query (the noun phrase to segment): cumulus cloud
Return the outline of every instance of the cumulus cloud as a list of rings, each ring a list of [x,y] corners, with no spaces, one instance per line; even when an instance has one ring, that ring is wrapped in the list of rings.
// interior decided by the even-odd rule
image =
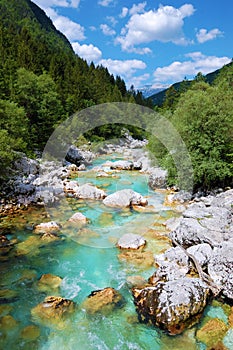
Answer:
[[[132,8],[129,10],[129,14],[132,15],[133,15],[137,13],[143,13],[146,5],[148,3],[144,2],[142,3],[140,3],[136,5],[137,4],[133,4]]]
[[[220,68],[231,61],[231,59],[227,57],[206,56],[200,52],[192,52],[184,56],[190,59],[182,62],[178,61],[174,62],[168,66],[163,67],[159,67],[154,71],[155,82],[176,82],[184,79],[185,76],[192,78],[197,75],[198,72],[205,74],[209,73]]]
[[[120,44],[123,51],[133,52],[134,46],[155,41],[168,42],[172,42],[176,44],[187,44],[188,42],[184,35],[183,31],[184,19],[192,15],[195,10],[192,4],[186,4],[177,9],[172,6],[161,6],[156,10],[152,10],[139,14],[137,13],[132,15],[128,22],[121,33],[121,36],[117,36],[116,43]]]
[[[223,35],[223,31],[222,33],[219,29],[216,28],[209,31],[206,30],[208,29],[200,29],[196,35],[197,39],[199,43],[203,43],[207,41],[212,40],[218,37]]]
[[[107,7],[113,3],[114,3],[115,0],[101,0],[97,3],[102,6]]]
[[[102,53],[99,48],[91,44],[87,45],[85,44],[81,45],[77,42],[73,42],[75,43],[72,43],[72,46],[76,54],[77,54],[84,59],[89,63],[93,61],[94,62],[96,62],[100,60],[102,56]]]
[[[84,40],[85,38],[84,31],[84,27],[77,23],[72,21],[68,18],[64,16],[60,16],[56,11],[50,8],[49,7],[46,11],[47,15],[52,19],[53,23],[57,29],[63,33],[70,41],[80,40]]]
[[[100,27],[104,35],[109,36],[115,35],[116,34],[115,30],[114,30],[111,28],[106,24],[101,24]]]
[[[80,0],[34,0],[34,4],[35,3],[40,7],[44,9],[46,8],[53,7],[67,7],[76,8],[79,6]]]
[[[107,16],[106,19],[114,26],[119,22],[114,18],[116,17],[111,16]]]
[[[99,64],[101,64],[106,67],[107,67],[111,74],[118,75],[129,78],[130,77],[138,70],[142,70],[146,68],[146,66],[145,62],[136,59],[130,60],[119,60],[107,59],[103,59],[99,61]]]
[[[129,11],[130,10],[126,7],[123,7],[122,10],[121,14],[118,16],[121,18],[125,18],[127,15]]]

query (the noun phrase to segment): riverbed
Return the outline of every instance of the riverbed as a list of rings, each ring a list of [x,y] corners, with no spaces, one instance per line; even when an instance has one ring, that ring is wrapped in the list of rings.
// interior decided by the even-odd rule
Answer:
[[[0,349],[77,350],[130,350],[205,349],[204,345],[195,340],[195,327],[178,336],[170,337],[158,329],[138,322],[133,301],[130,282],[134,276],[147,279],[152,275],[156,268],[150,258],[144,263],[130,260],[115,246],[118,240],[124,233],[134,233],[142,235],[148,241],[144,250],[149,258],[161,253],[171,245],[164,223],[168,218],[179,215],[177,211],[164,204],[166,191],[153,191],[148,188],[148,175],[135,171],[114,171],[109,177],[97,177],[95,167],[100,166],[108,168],[109,155],[96,159],[86,171],[80,172],[74,180],[81,184],[90,183],[104,190],[110,194],[122,189],[130,188],[147,198],[150,210],[116,209],[106,207],[99,201],[78,200],[74,198],[66,198],[58,204],[43,208],[31,208],[13,218],[5,217],[0,226],[6,229],[7,238],[18,241],[9,253],[1,256],[1,269],[0,314],[1,318]],[[45,323],[31,315],[31,310],[49,295],[58,295],[71,300],[78,304],[75,311],[63,324]],[[114,288],[124,297],[124,304],[109,314],[98,313],[89,315],[82,304],[91,292],[108,287]],[[62,225],[57,239],[42,241],[33,231],[34,224],[53,220]],[[42,290],[38,281],[45,274],[59,276],[62,280],[59,288]],[[88,223],[83,227],[68,225],[67,221],[71,214],[78,211],[88,217]],[[217,315],[226,322],[227,317],[220,306],[207,307],[205,314]],[[113,161],[122,159],[122,155],[115,154],[110,156]]]

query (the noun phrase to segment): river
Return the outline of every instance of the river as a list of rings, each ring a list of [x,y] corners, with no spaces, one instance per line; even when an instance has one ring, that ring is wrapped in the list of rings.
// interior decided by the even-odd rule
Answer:
[[[9,227],[8,239],[17,239],[17,243],[8,255],[1,255],[0,325],[0,348],[6,350],[30,349],[47,350],[145,350],[160,350],[205,349],[204,345],[195,340],[195,327],[179,336],[173,337],[168,336],[158,329],[138,322],[129,283],[130,277],[140,276],[146,279],[154,273],[155,267],[149,262],[144,264],[127,261],[116,246],[117,241],[124,233],[136,233],[145,237],[147,241],[145,250],[148,254],[158,254],[170,246],[163,223],[171,216],[177,215],[172,209],[164,205],[165,191],[153,191],[148,188],[147,175],[134,171],[126,171],[116,172],[113,177],[97,177],[92,168],[106,162],[108,158],[104,156],[95,160],[91,167],[76,178],[79,184],[89,182],[105,190],[107,194],[129,187],[147,197],[151,211],[143,212],[127,209],[114,209],[106,207],[99,201],[78,200],[70,198],[51,208],[32,208],[18,216],[3,219],[0,227]],[[77,305],[77,309],[64,324],[57,325],[52,322],[45,324],[31,315],[31,310],[47,296],[52,293],[73,300]],[[89,315],[81,304],[92,291],[99,290],[106,287],[112,287],[119,291],[124,298],[124,305],[109,314],[98,313]],[[61,223],[63,227],[58,240],[41,242],[31,229],[34,224],[51,220]],[[51,274],[63,278],[60,287],[53,290],[41,290],[38,282],[43,274]],[[74,212],[79,211],[89,219],[89,223],[83,229],[65,224],[70,215],[70,210]],[[223,309],[211,307],[206,309],[206,314],[215,312],[220,318],[225,319]],[[115,154],[113,158],[118,161],[123,156]]]

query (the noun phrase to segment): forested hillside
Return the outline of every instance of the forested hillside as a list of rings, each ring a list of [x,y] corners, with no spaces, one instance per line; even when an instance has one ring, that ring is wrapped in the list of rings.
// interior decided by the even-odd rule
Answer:
[[[1,167],[12,161],[15,155],[15,151],[23,151],[31,154],[36,150],[43,150],[45,143],[57,124],[77,111],[90,106],[106,102],[121,101],[137,103],[146,103],[141,94],[134,91],[127,91],[124,80],[119,76],[113,77],[103,65],[95,67],[93,63],[89,64],[75,54],[69,42],[63,34],[56,30],[52,22],[39,7],[29,0],[0,0],[0,127],[0,163]]]
[[[164,105],[160,112],[170,120],[181,136],[185,143],[192,160],[194,175],[194,190],[209,190],[216,187],[220,187],[233,186],[233,64],[223,67],[211,85],[205,81],[205,79],[200,73],[197,77],[186,89],[177,96],[171,96]],[[155,154],[161,165],[168,169],[169,173],[169,184],[177,184],[177,174],[172,157],[173,152],[177,152],[176,147],[176,140],[170,140],[174,148],[171,153],[164,149],[166,148],[151,136],[149,147],[153,154]]]
[[[159,107],[168,107],[174,104],[178,99],[181,93],[182,93],[187,90],[190,86],[198,80],[203,80],[211,85],[215,80],[217,77],[221,72],[223,68],[222,68],[207,74],[203,76],[201,72],[200,71],[197,75],[193,80],[189,80],[185,79],[183,81],[177,82],[173,84],[169,87],[168,88],[161,91],[150,96],[149,99],[151,101],[152,105]],[[230,66],[233,64],[232,62],[228,64],[225,66]]]

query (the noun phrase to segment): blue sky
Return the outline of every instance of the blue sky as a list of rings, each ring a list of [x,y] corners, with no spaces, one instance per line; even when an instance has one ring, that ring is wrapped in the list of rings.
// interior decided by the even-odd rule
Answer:
[[[191,79],[199,72],[206,74],[219,68],[231,61],[233,56],[232,49],[233,23],[232,19],[233,5],[232,0],[192,0],[188,1],[170,0],[159,1],[155,0],[140,1],[134,0],[33,0],[37,5],[41,7],[52,20],[57,29],[61,31],[68,38],[77,54],[89,62],[93,61],[96,65],[101,64],[107,67],[110,73],[121,76],[125,81],[128,88],[133,84],[137,89],[149,83],[155,87],[166,86],[186,78]]]

